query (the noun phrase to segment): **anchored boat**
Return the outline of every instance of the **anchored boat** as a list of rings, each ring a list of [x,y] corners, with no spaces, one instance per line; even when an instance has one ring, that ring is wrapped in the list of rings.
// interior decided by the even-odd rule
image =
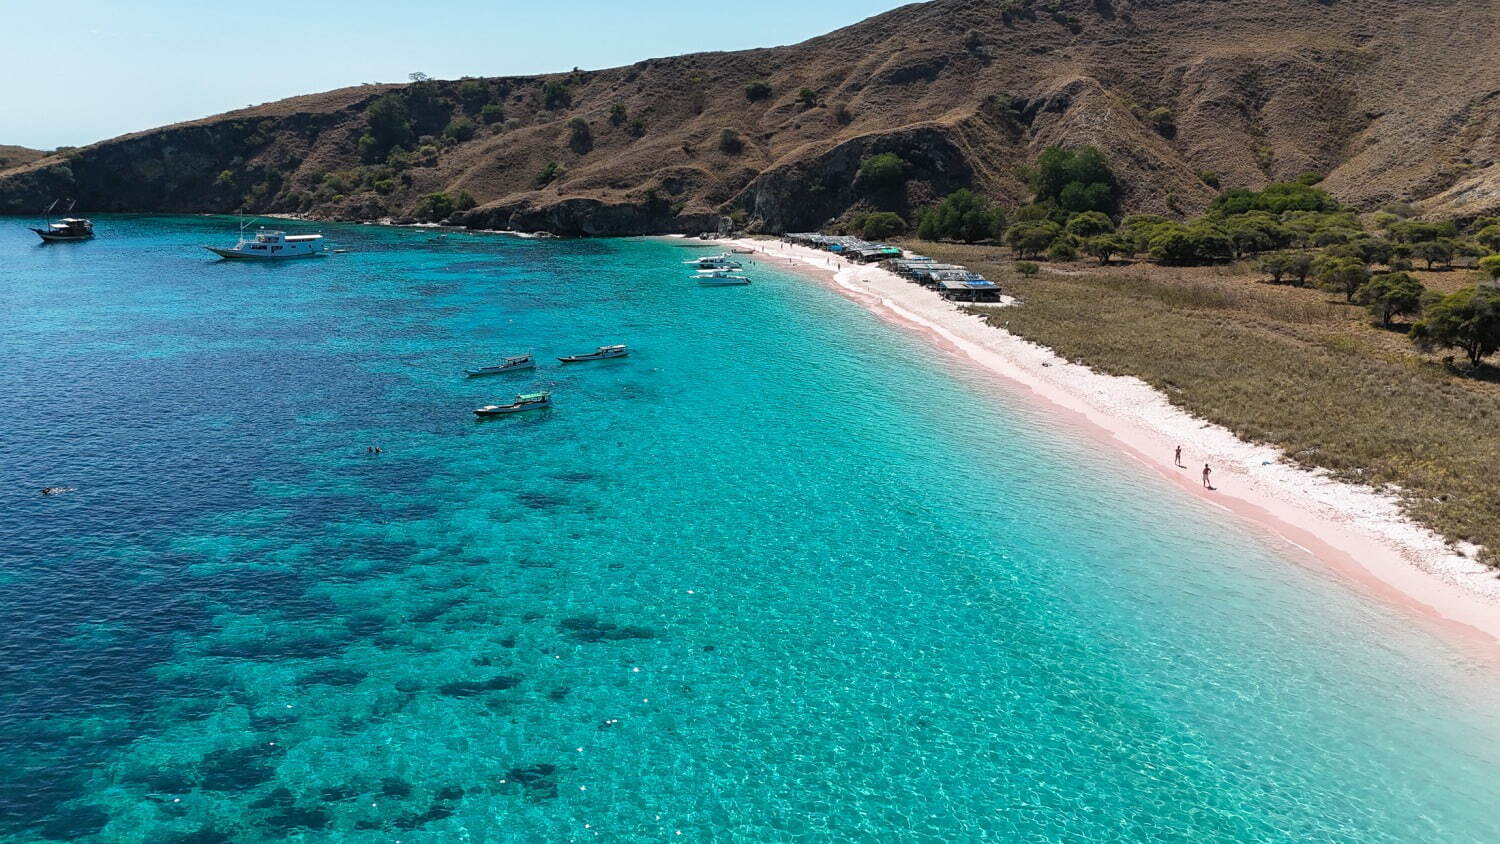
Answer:
[[[300,235],[288,235],[283,231],[266,231],[262,226],[252,239],[246,239],[243,224],[238,242],[231,248],[204,246],[209,251],[227,260],[277,260],[323,256],[329,253],[322,234]]]
[[[704,286],[732,286],[747,285],[752,282],[748,277],[734,274],[727,270],[715,270],[702,272],[695,276],[698,284]]]
[[[741,269],[743,265],[739,262],[731,258],[729,254],[726,253],[714,256],[707,256],[683,262],[702,270],[718,270]]]
[[[592,353],[560,357],[559,361],[563,363],[572,363],[624,357],[628,355],[628,349],[624,344],[612,345],[602,346]]]
[[[478,408],[473,411],[476,415],[482,417],[545,409],[551,407],[550,392],[540,392],[531,394],[518,394],[515,401],[509,404],[501,405],[488,405]]]
[[[60,200],[55,200],[44,213],[46,219],[45,228],[31,228],[45,243],[76,242],[94,238],[94,233],[91,221],[87,219],[67,217],[54,222],[49,216]],[[76,203],[76,199],[67,209],[70,212]]]
[[[465,370],[466,376],[485,376],[535,368],[535,362],[533,356],[529,354],[506,357],[499,365],[488,366]]]

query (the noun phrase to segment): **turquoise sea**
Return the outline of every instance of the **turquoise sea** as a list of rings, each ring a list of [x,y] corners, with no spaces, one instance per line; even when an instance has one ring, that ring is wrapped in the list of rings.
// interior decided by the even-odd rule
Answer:
[[[1500,841],[1493,789],[1500,767],[1494,667],[1317,569],[1293,562],[1281,546],[1090,441],[1016,393],[816,284],[761,266],[751,288],[700,288],[685,279],[695,244],[662,240],[528,241],[499,236],[353,226],[324,228],[349,254],[267,267],[218,262],[197,245],[234,240],[230,218],[104,216],[93,243],[40,247],[18,218],[0,223],[0,803],[0,840],[144,842],[371,841]],[[540,387],[555,392],[554,410],[477,422],[470,408]],[[545,360],[533,373],[466,381],[459,370],[525,351]],[[551,358],[613,341],[631,344],[629,359],[561,368]]]

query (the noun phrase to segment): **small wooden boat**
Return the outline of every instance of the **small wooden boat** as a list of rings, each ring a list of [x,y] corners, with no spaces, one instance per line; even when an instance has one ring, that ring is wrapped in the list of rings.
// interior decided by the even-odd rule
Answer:
[[[464,370],[466,375],[471,377],[493,375],[535,368],[535,360],[531,354],[505,357],[501,364]]]
[[[626,345],[614,345],[602,346],[592,353],[560,357],[559,361],[563,363],[571,363],[618,358],[628,356],[628,350]]]
[[[478,408],[473,411],[477,416],[483,417],[509,414],[528,411],[545,409],[551,407],[550,392],[540,392],[531,394],[518,394],[515,401],[509,404],[501,405],[488,405]]]
[[[46,243],[69,242],[76,242],[90,239],[94,237],[94,233],[91,221],[79,218],[65,218],[55,222],[49,222],[46,229],[36,228],[31,229]]]

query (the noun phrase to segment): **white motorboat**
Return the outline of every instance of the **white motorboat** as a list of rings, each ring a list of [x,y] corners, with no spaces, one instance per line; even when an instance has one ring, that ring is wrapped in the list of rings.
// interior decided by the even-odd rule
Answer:
[[[624,344],[597,347],[596,352],[562,357],[558,360],[563,363],[572,363],[624,357],[628,355],[628,349]]]
[[[531,369],[535,367],[535,360],[531,354],[512,356],[504,358],[500,364],[464,370],[467,376],[484,376]]]
[[[703,257],[683,262],[702,270],[737,269],[741,269],[743,265],[725,253],[719,255]]]
[[[276,260],[324,256],[330,253],[322,234],[298,235],[289,235],[282,231],[268,231],[262,228],[250,239],[246,239],[242,225],[239,241],[233,247],[223,248],[208,246],[204,248],[225,259],[232,260]]]
[[[751,284],[751,279],[745,276],[733,274],[726,271],[701,274],[695,277],[698,284],[702,286],[738,286]]]

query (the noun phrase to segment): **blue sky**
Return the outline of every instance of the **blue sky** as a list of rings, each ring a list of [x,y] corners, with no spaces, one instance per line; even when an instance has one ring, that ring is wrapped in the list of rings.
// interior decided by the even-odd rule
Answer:
[[[0,91],[0,142],[48,149],[61,145],[80,145],[125,133],[299,94],[373,81],[402,81],[415,70],[440,78],[520,74],[609,67],[647,58],[710,50],[729,50],[794,43],[903,4],[897,0],[758,0],[753,4],[651,0],[645,2],[472,0],[288,2],[281,0],[228,4],[174,0],[128,3],[117,0],[0,0],[0,63],[9,81]]]

